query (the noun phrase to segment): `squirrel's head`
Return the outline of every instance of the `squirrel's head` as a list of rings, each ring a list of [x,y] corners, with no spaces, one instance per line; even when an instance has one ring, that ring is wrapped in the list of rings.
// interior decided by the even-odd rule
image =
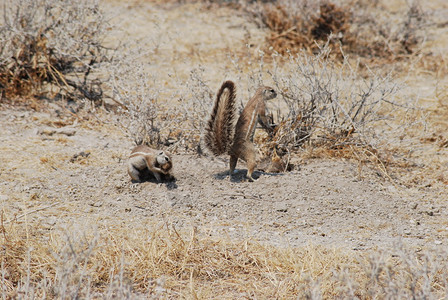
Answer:
[[[156,159],[157,163],[160,168],[165,172],[168,172],[172,167],[171,155],[167,152],[165,151],[161,151],[157,154]]]
[[[266,86],[265,86],[261,88],[261,92],[264,100],[270,100],[276,98],[277,94],[275,90],[273,88]]]

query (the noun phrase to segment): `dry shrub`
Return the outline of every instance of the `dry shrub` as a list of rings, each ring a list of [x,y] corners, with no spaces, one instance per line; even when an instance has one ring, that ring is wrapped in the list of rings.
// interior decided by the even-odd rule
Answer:
[[[271,73],[275,85],[280,93],[279,104],[282,108],[278,115],[278,125],[271,140],[270,146],[289,152],[299,149],[307,142],[315,146],[322,146],[330,150],[340,150],[348,146],[365,147],[372,149],[379,149],[389,138],[391,128],[399,125],[394,122],[396,115],[408,113],[418,110],[413,104],[398,102],[397,95],[400,86],[388,75],[384,77],[372,72],[368,78],[361,77],[357,72],[357,68],[344,59],[342,64],[335,63],[329,56],[331,51],[328,44],[319,50],[319,54],[311,56],[303,52],[296,56],[290,55],[288,64],[275,64],[274,69]],[[411,125],[404,123],[398,126]]]
[[[200,146],[200,142],[201,136],[206,125],[207,119],[211,110],[211,105],[213,104],[216,92],[211,89],[204,77],[204,68],[200,67],[192,70],[189,78],[185,85],[184,95],[180,95],[179,101],[183,104],[174,109],[179,116],[184,116],[180,120],[184,126],[183,138],[184,138],[183,144],[187,150],[190,149],[201,151]]]
[[[108,83],[112,91],[112,96],[119,104],[117,112],[121,115],[118,119],[120,126],[125,132],[137,145],[144,144],[155,147],[163,143],[161,135],[161,128],[163,125],[160,120],[160,106],[158,102],[160,91],[154,83],[154,78],[144,70],[144,67],[134,62],[130,57],[136,58],[132,54],[131,56],[120,59],[121,63],[111,70],[111,79]]]
[[[415,52],[423,41],[422,30],[427,22],[424,14],[417,2],[413,2],[408,6],[408,10],[397,19],[382,8],[378,6],[377,2],[357,1],[338,1],[280,0],[275,2],[248,6],[256,21],[264,25],[271,31],[267,41],[267,48],[271,47],[276,51],[283,54],[300,51],[305,49],[310,53],[314,53],[319,50],[319,46],[325,43],[330,39],[330,43],[340,56],[344,52],[362,57],[393,60]],[[339,53],[339,44],[343,50]]]
[[[174,152],[181,150],[192,151],[198,151],[201,136],[214,96],[213,92],[203,78],[204,68],[193,69],[190,73],[190,77],[184,82],[179,82],[176,90],[165,89],[163,84],[158,80],[156,75],[150,74],[149,66],[143,63],[141,57],[148,51],[135,44],[135,47],[129,46],[130,50],[120,57],[115,64],[110,66],[111,79],[107,82],[112,92],[112,97],[118,105],[116,110],[120,115],[117,119],[120,126],[127,135],[138,145],[145,144],[155,148],[168,148]]]
[[[289,51],[307,48],[311,53],[319,46],[314,41],[326,41],[332,32],[336,36],[345,34],[349,26],[349,13],[332,3],[321,3],[319,9],[320,13],[316,15],[309,13],[317,9],[316,4],[308,3],[308,1],[301,1],[301,3],[283,2],[262,6],[260,15],[262,23],[267,26],[271,33],[268,39],[268,45],[273,47],[276,51],[285,54]]]
[[[312,299],[331,298],[392,298],[396,299],[413,298],[438,298],[446,293],[447,264],[446,253],[441,248],[418,252],[398,245],[391,251],[353,252],[311,245],[298,248],[277,248],[250,241],[234,242],[224,239],[213,239],[192,229],[191,233],[179,232],[168,224],[145,224],[138,228],[127,228],[121,224],[97,230],[87,224],[60,233],[26,229],[24,225],[13,222],[2,226],[2,243],[1,270],[2,278],[1,295],[6,298],[81,298],[88,299],[184,297],[200,299],[223,298],[303,298]]]
[[[108,59],[108,51],[103,45],[103,40],[107,26],[97,2],[66,0],[62,1],[48,0],[15,0],[2,3],[3,22],[0,23],[0,86],[3,91],[3,97],[12,100],[31,96],[52,98],[59,97],[64,97],[69,100],[88,99],[92,101],[99,101],[103,98],[102,80],[99,74],[95,71],[103,61]]]
[[[156,75],[149,72],[149,65],[144,65],[142,57],[148,52],[137,45],[127,46],[129,50],[118,59],[116,63],[109,67],[111,75],[108,84],[112,92],[112,97],[118,105],[116,110],[120,115],[117,119],[121,128],[137,145],[145,144],[155,148],[167,148],[171,151],[182,149],[189,151],[196,151],[199,143],[200,135],[211,98],[211,92],[202,80],[200,69],[191,71],[191,78],[187,82],[179,83],[178,89],[174,90],[165,89],[163,84],[159,81]]]

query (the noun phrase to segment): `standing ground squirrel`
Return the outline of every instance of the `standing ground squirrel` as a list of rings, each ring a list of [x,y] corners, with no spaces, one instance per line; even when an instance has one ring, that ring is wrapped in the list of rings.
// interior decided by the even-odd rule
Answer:
[[[247,164],[248,171],[246,176],[249,181],[253,181],[252,174],[256,166],[256,151],[253,142],[253,137],[257,123],[260,123],[265,130],[272,131],[273,127],[268,122],[266,116],[266,105],[265,101],[273,99],[278,95],[273,88],[265,86],[259,87],[254,95],[248,102],[244,108],[235,126],[235,117],[236,113],[235,102],[235,84],[231,81],[226,81],[222,85],[217,95],[205,132],[204,139],[206,147],[215,155],[220,155],[226,153],[230,154],[230,177],[232,176],[239,158],[243,159]]]
[[[162,181],[160,180],[168,178],[170,179],[173,177],[170,173],[172,169],[172,161],[171,156],[168,152],[160,150],[153,149],[147,146],[143,145],[139,145],[133,149],[129,158],[128,165],[128,173],[132,179],[137,182],[141,182],[146,177],[150,176],[154,176],[158,183]]]

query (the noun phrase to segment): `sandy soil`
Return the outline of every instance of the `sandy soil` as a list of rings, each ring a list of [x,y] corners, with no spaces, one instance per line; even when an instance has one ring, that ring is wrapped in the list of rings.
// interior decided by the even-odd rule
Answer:
[[[132,183],[126,172],[126,160],[134,144],[123,133],[111,124],[96,121],[78,122],[71,118],[58,117],[57,108],[50,106],[39,112],[3,107],[0,113],[0,204],[8,219],[16,218],[18,222],[26,222],[44,231],[69,230],[74,225],[118,226],[122,224],[139,226],[143,221],[166,222],[180,229],[198,228],[199,233],[214,236],[227,236],[232,239],[250,239],[284,247],[303,245],[309,243],[360,250],[394,247],[397,242],[420,248],[429,245],[448,247],[448,214],[446,197],[447,185],[435,180],[424,181],[425,185],[405,186],[390,180],[373,166],[365,165],[361,168],[356,161],[337,159],[316,159],[303,162],[294,171],[284,174],[255,173],[259,180],[253,183],[241,181],[245,172],[245,164],[239,164],[237,177],[233,182],[224,174],[228,169],[227,160],[188,154],[178,154],[174,156],[176,182],[158,184],[153,182]],[[187,78],[190,70],[198,65],[207,66],[206,74],[217,83],[230,72],[221,59],[226,60],[226,50],[243,51],[245,43],[259,43],[263,38],[263,32],[228,9],[215,10],[215,15],[197,5],[186,6],[180,11],[176,6],[162,7],[142,2],[127,5],[123,2],[110,2],[112,22],[122,26],[124,36],[128,32],[137,39],[151,33],[158,46],[158,60],[151,63],[149,67],[169,84],[170,77]],[[432,97],[434,85],[429,79],[421,81],[413,78],[426,88],[428,98]],[[447,151],[443,148],[434,151],[446,158]],[[186,35],[199,37],[194,41],[184,39]],[[115,13],[118,7],[123,14]]]
[[[103,227],[118,225],[124,221],[130,228],[134,222],[137,228],[143,219],[166,222],[186,231],[196,226],[200,233],[239,239],[251,239],[282,246],[297,246],[312,243],[360,250],[381,247],[391,247],[398,242],[420,247],[429,243],[445,247],[448,242],[448,211],[444,190],[431,188],[421,189],[407,189],[394,185],[379,172],[368,167],[360,169],[356,162],[341,160],[313,160],[286,174],[255,173],[259,178],[255,183],[243,182],[245,171],[243,163],[233,181],[225,174],[228,167],[224,160],[192,155],[174,155],[176,182],[158,183],[152,182],[132,183],[126,172],[126,159],[133,144],[112,129],[75,125],[55,133],[43,124],[53,118],[48,114],[8,110],[1,112],[2,144],[0,197],[3,208],[9,217],[15,216],[19,222],[28,222],[43,230],[69,230],[71,226],[82,227],[88,224]]]

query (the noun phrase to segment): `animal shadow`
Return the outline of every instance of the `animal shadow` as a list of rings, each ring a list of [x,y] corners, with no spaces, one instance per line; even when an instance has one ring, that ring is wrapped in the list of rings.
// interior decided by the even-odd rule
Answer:
[[[142,183],[147,182],[154,183],[159,184],[157,183],[162,183],[170,190],[176,189],[178,186],[176,182],[177,180],[175,177],[169,174],[160,174],[161,176],[161,182],[157,181],[156,177],[147,169],[143,169],[145,170],[141,170],[140,174],[140,182],[139,182],[132,180],[133,183]]]
[[[236,169],[232,176],[230,180],[232,182],[247,182],[248,180],[246,176],[247,174],[247,170],[240,170]],[[214,177],[215,179],[222,180],[228,180],[229,176],[229,172],[228,170],[215,174]],[[252,176],[256,181],[261,175],[262,174],[268,174],[263,172],[257,171],[252,172]]]

